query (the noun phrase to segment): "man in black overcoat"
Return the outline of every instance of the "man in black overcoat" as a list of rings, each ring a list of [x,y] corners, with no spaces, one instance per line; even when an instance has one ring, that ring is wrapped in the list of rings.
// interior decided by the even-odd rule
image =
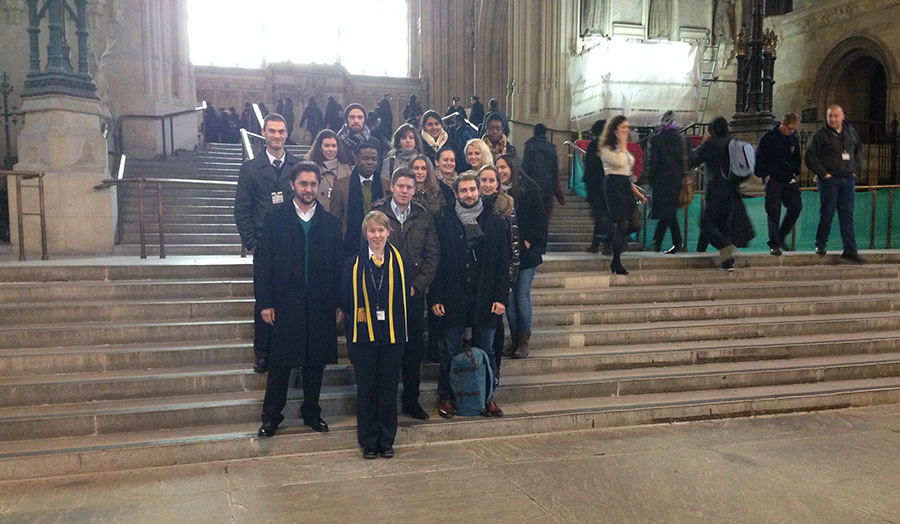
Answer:
[[[290,201],[293,196],[289,175],[292,169],[300,160],[284,148],[287,137],[287,127],[283,117],[275,112],[265,117],[263,133],[266,141],[265,152],[243,163],[240,170],[234,205],[235,222],[243,244],[250,252],[255,252],[266,216],[278,205]],[[254,313],[255,326],[254,347],[255,358],[254,371],[264,373],[267,369],[267,359],[270,329],[260,316],[260,309],[257,303]]]
[[[673,244],[665,253],[673,254],[684,250],[682,238],[677,218],[679,198],[684,176],[685,152],[684,137],[679,133],[675,123],[675,113],[670,110],[664,113],[660,119],[660,126],[657,133],[651,137],[649,141],[645,171],[648,175],[651,187],[651,219],[658,220],[651,244],[652,250],[659,253],[667,228],[670,232]]]
[[[505,220],[485,207],[479,197],[480,181],[475,173],[466,173],[458,176],[454,182],[455,204],[446,208],[437,225],[440,248],[440,263],[430,290],[433,295],[432,313],[444,319],[445,352],[441,354],[438,380],[439,414],[446,419],[454,416],[449,377],[451,358],[462,350],[465,327],[472,327],[472,345],[484,350],[493,366],[496,378],[498,370],[493,349],[493,343],[496,327],[496,316],[504,313],[508,300],[510,287],[508,234]],[[492,391],[485,409],[490,415],[501,416],[502,412],[493,400]]]
[[[254,259],[254,292],[263,320],[271,326],[271,341],[269,349],[269,369],[259,437],[273,436],[284,418],[282,411],[286,403],[291,368],[302,367],[303,403],[300,410],[304,423],[319,432],[329,431],[326,422],[322,420],[319,399],[325,366],[337,362],[337,323],[342,320],[339,310],[339,298],[342,263],[339,220],[317,205],[316,199],[321,174],[317,164],[301,161],[290,171],[294,198],[278,206],[266,219]]]

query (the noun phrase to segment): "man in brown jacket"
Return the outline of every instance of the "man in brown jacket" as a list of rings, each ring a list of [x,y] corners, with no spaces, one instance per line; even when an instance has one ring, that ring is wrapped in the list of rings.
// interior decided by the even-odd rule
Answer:
[[[435,275],[439,261],[440,247],[433,218],[421,205],[412,201],[416,188],[415,174],[409,168],[400,168],[393,173],[390,189],[392,195],[374,208],[390,218],[392,229],[388,241],[400,251],[406,273],[407,282],[411,283],[407,305],[407,331],[408,341],[404,350],[402,365],[403,392],[402,397],[402,412],[417,419],[426,420],[430,417],[419,405],[420,371],[425,349],[423,337],[424,327],[425,293]]]

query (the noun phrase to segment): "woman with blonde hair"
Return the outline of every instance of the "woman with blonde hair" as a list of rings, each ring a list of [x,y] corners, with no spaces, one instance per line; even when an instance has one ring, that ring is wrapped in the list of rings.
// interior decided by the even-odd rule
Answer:
[[[465,148],[465,157],[472,171],[477,172],[485,165],[493,165],[493,156],[490,149],[485,141],[481,139],[476,138],[468,141]]]
[[[371,211],[362,220],[362,232],[366,240],[356,256],[350,257],[345,264],[342,279],[341,307],[345,321],[345,330],[351,362],[353,364],[357,386],[357,423],[358,441],[365,459],[375,459],[380,454],[382,458],[388,459],[394,456],[393,444],[396,435],[398,416],[397,406],[398,386],[403,352],[407,339],[407,303],[409,292],[400,251],[387,241],[392,228],[389,218],[381,211]]]

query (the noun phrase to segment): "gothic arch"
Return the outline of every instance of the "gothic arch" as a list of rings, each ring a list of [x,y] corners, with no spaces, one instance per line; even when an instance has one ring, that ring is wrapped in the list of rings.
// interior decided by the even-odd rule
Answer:
[[[819,112],[816,118],[824,118],[824,109],[833,104],[839,104],[845,107],[859,105],[859,100],[854,96],[848,96],[848,78],[864,82],[858,78],[856,73],[872,75],[878,85],[883,80],[884,86],[874,85],[870,93],[863,93],[867,96],[871,94],[879,100],[874,100],[868,105],[881,114],[868,114],[868,109],[861,111],[847,111],[849,120],[889,121],[892,87],[898,83],[898,70],[892,55],[886,52],[887,47],[881,42],[870,36],[852,36],[837,44],[823,60],[813,85],[812,99]],[[865,118],[860,118],[860,113],[866,114]]]

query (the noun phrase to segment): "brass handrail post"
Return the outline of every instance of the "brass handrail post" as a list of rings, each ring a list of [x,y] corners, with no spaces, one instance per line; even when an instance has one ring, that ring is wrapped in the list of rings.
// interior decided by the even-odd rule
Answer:
[[[164,236],[164,218],[163,211],[162,188],[162,183],[157,181],[158,220],[159,253],[159,258],[162,259],[167,258],[165,257]]]
[[[24,215],[22,205],[22,192],[21,177],[15,177],[16,179],[15,183],[16,191],[18,232],[19,254],[19,261],[23,261],[27,259],[25,257],[24,234],[24,223],[23,225]]]
[[[41,257],[42,261],[48,260],[48,249],[47,232],[45,206],[44,177],[44,173],[39,173],[38,178],[39,204],[40,212],[39,220],[40,220],[41,237],[42,255]]]
[[[144,179],[140,178],[138,182],[139,210],[139,223],[140,245],[140,259],[147,259],[146,250],[145,225],[144,208],[143,188],[144,184]]]

